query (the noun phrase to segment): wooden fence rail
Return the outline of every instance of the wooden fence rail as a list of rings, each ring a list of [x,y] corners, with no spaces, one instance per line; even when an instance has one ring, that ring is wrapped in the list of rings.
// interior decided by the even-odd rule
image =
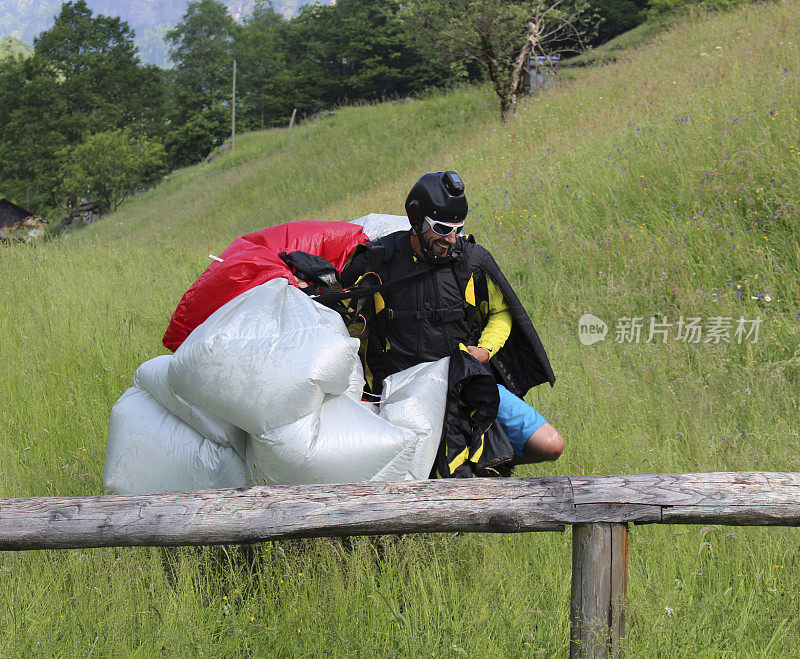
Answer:
[[[573,524],[572,638],[571,656],[618,656],[623,653],[625,596],[627,580],[627,523],[686,523],[800,526],[800,473],[722,472],[716,473],[492,479],[254,487],[246,489],[148,495],[1,499],[0,504],[0,550],[13,550],[131,546],[166,546],[253,542],[285,538],[425,532],[517,532],[562,530],[566,524]]]

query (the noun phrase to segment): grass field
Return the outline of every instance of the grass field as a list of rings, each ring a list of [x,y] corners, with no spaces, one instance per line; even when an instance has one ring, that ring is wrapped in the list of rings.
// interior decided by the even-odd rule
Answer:
[[[800,246],[796,229],[800,207],[800,56],[797,40],[800,4],[757,4],[729,15],[681,23],[655,41],[522,104],[514,122],[498,125],[496,102],[488,88],[463,88],[442,96],[338,110],[333,117],[295,127],[240,136],[236,152],[173,174],[163,184],[82,231],[36,246],[0,247],[0,392],[0,496],[100,494],[108,412],[140,362],[164,351],[159,340],[183,291],[235,236],[292,219],[351,219],[370,212],[401,212],[406,191],[421,172],[454,168],[466,180],[473,233],[493,252],[531,314],[557,372],[556,388],[536,388],[529,397],[567,438],[567,451],[557,463],[524,468],[521,475],[733,470],[800,471],[800,349]],[[252,655],[459,656],[564,655],[567,645],[571,538],[566,534],[419,536],[271,543],[245,548],[134,549],[5,553],[0,560],[0,652],[3,656]],[[798,529],[673,526],[631,528],[628,637],[630,656],[797,656],[800,646]],[[586,347],[578,341],[578,318],[590,312],[609,324],[607,340]],[[737,319],[761,320],[758,341],[736,339]],[[699,318],[700,342],[677,340],[678,322]],[[628,318],[642,318],[639,341],[620,339]],[[725,342],[706,341],[726,318],[732,323]],[[652,319],[667,329],[668,341],[648,340]]]

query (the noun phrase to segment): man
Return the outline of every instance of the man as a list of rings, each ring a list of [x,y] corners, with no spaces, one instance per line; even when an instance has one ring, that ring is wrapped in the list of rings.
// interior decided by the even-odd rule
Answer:
[[[420,363],[435,360],[464,351],[491,372],[500,383],[497,419],[513,449],[515,465],[557,459],[564,450],[564,439],[544,417],[521,399],[531,386],[555,380],[544,350],[524,309],[489,252],[461,234],[468,209],[463,183],[455,171],[426,173],[413,186],[404,205],[411,228],[358,247],[352,262],[342,271],[341,282],[345,289],[364,284],[370,276],[381,288],[374,294],[372,314],[363,353],[367,384],[373,393],[379,394],[384,377]]]

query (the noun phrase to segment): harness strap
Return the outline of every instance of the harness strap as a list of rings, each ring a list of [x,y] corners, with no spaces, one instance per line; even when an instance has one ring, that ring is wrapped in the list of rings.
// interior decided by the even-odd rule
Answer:
[[[389,282],[385,282],[374,285],[362,285],[351,288],[341,292],[329,292],[310,297],[318,302],[329,307],[332,303],[352,299],[356,299],[373,296],[374,294],[383,292],[394,286],[420,276],[434,269],[434,265],[419,270],[405,276]],[[369,272],[368,275],[375,273]]]
[[[465,315],[466,302],[449,308],[425,310],[423,311],[405,311],[388,308],[381,312],[386,315],[386,320],[403,319],[412,319],[421,320],[430,318],[434,318],[437,323],[444,324],[454,322],[463,319]]]

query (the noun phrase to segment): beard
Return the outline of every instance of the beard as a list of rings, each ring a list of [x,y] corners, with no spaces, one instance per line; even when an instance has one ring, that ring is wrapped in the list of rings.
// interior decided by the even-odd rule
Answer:
[[[435,239],[437,240],[428,241],[428,247],[431,252],[438,257],[444,257],[449,255],[452,245],[443,239]]]

